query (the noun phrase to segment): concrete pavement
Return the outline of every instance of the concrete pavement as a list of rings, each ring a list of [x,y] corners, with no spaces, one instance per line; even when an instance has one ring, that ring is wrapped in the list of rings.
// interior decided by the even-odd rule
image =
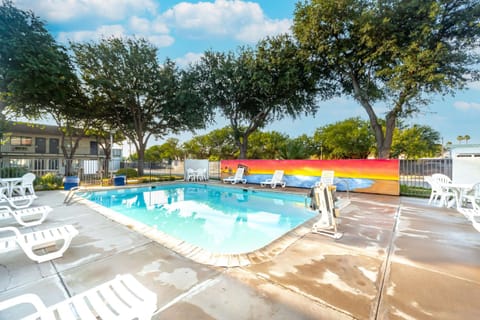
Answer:
[[[153,319],[480,319],[480,236],[466,219],[454,210],[429,206],[426,199],[362,194],[350,194],[351,204],[341,211],[339,230],[345,234],[341,239],[336,240],[307,232],[277,254],[253,264],[231,268],[209,266],[189,259],[132,230],[128,227],[111,220],[80,201],[73,201],[68,205],[63,204],[66,191],[39,192],[35,205],[49,205],[55,208],[43,225],[22,230],[38,230],[64,224],[73,224],[80,232],[62,258],[39,264],[31,261],[20,251],[0,255],[0,301],[24,293],[37,293],[46,305],[50,305],[111,279],[117,274],[130,273],[146,286],[157,294],[159,309]],[[0,319],[18,319],[33,311],[23,306],[0,313]]]

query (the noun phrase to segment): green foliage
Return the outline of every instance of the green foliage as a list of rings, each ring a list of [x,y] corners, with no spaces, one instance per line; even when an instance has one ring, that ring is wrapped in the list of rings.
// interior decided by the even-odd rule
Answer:
[[[249,145],[249,149],[247,154],[249,159],[276,159],[281,158],[280,154],[280,150],[284,149],[286,144],[289,139],[288,135],[283,134],[275,131],[269,132],[257,131],[251,135]]]
[[[324,91],[318,91],[308,61],[298,54],[296,46],[288,36],[284,35],[273,38],[268,38],[259,42],[255,49],[249,48],[240,48],[237,54],[232,52],[226,53],[207,51],[194,69],[200,76],[204,100],[213,108],[218,107],[222,115],[229,120],[236,146],[239,150],[239,158],[245,158],[247,154],[249,137],[258,129],[273,121],[287,117],[295,117],[301,114],[313,114],[316,109],[315,98]]]
[[[118,170],[117,170],[115,174],[118,175],[124,175],[128,178],[127,179],[131,178],[135,178],[139,176],[137,170],[133,168],[122,168]]]
[[[413,196],[423,198],[429,198],[430,194],[431,194],[431,190],[430,188],[426,188],[414,186],[405,185],[401,184],[400,187],[400,194],[406,196]]]
[[[47,173],[41,177],[37,177],[35,180],[35,189],[38,190],[55,190],[61,188],[63,184],[63,178],[53,173]]]
[[[312,0],[298,3],[294,15],[293,33],[300,43],[301,51],[315,61],[324,82],[326,76],[338,84],[338,93],[352,96],[367,112],[376,141],[378,155],[381,159],[389,157],[394,132],[397,119],[416,115],[428,102],[431,94],[447,94],[464,87],[467,81],[477,79],[480,58],[478,52],[480,36],[480,3],[476,0],[461,0],[457,1],[443,0],[405,1],[390,0],[382,1],[350,0]],[[378,111],[385,113],[384,127],[377,115]]]
[[[405,157],[407,159],[416,159],[426,157],[434,157],[440,155],[441,151],[441,145],[437,143],[440,139],[440,133],[428,126],[414,125],[411,127],[395,131],[394,138],[392,145],[392,157],[397,158],[401,156]]]
[[[161,145],[157,145],[153,146],[146,150],[145,155],[145,160],[153,162],[167,159],[176,160],[181,159],[183,155],[183,151],[179,145],[179,140],[174,138],[169,138],[165,143]]]
[[[79,85],[65,48],[57,44],[54,39],[45,28],[44,23],[32,11],[25,11],[15,8],[10,1],[3,0],[0,6],[0,43],[5,44],[0,46],[0,98],[7,106],[7,111],[19,116],[34,118],[41,117],[46,110],[51,113],[68,105],[72,109],[79,104],[82,96],[79,92]]]
[[[309,154],[307,154],[307,149],[305,145],[299,140],[290,140],[285,143],[285,144],[279,151],[279,155],[280,159],[304,159],[309,158]]]
[[[232,128],[227,127],[214,130],[205,135],[196,136],[183,144],[183,149],[185,153],[186,157],[200,159],[208,159],[214,161],[222,159],[230,159],[235,158],[236,154],[237,154],[234,141]]]
[[[324,126],[316,130],[314,134],[313,140],[316,146],[317,159],[321,155],[323,159],[366,159],[371,152],[375,142],[368,121],[361,120],[359,117],[355,117]]]
[[[134,143],[137,152],[139,175],[143,174],[143,163],[147,144],[150,136],[162,137],[170,133],[177,133],[184,130],[192,130],[203,128],[212,116],[199,94],[199,85],[195,74],[179,70],[171,60],[166,60],[161,66],[157,60],[157,49],[145,39],[125,39],[111,38],[102,40],[98,43],[73,44],[72,47],[83,79],[96,108],[96,117],[108,121]]]
[[[14,178],[21,177],[25,174],[29,172],[28,168],[24,167],[2,167],[4,168],[0,168],[0,177],[3,178]]]

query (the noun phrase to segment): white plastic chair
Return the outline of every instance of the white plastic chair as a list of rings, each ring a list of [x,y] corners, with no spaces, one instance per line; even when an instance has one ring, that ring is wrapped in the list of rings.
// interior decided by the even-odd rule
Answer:
[[[240,182],[244,184],[246,184],[247,180],[243,177],[244,173],[244,168],[242,167],[238,167],[236,172],[234,176],[231,176],[227,178],[224,178],[223,181],[225,183],[229,182],[233,184]]]
[[[187,177],[186,181],[195,181],[196,179],[196,172],[195,170],[191,168],[187,168]]]
[[[278,185],[280,185],[283,189],[286,185],[286,183],[283,179],[284,171],[282,170],[275,170],[275,171],[272,177],[260,183],[261,187],[269,185],[272,187],[270,188],[274,188]]]
[[[71,225],[64,225],[66,226],[59,227],[23,234],[15,227],[6,227],[0,228],[0,233],[5,232],[13,232],[15,236],[0,238],[0,254],[9,252],[21,248],[30,259],[39,263],[61,257],[68,248],[73,238],[78,235],[78,231]],[[54,245],[59,245],[59,249],[55,251],[41,254],[37,253],[39,249],[41,250]]]
[[[428,204],[438,201],[438,206],[448,206],[448,202],[453,198],[454,199],[457,195],[447,186],[453,182],[449,177],[443,174],[433,174],[431,177],[430,183],[432,187],[432,191],[433,195],[431,195],[431,199]]]
[[[474,184],[471,190],[469,191],[464,195],[463,194],[461,200],[460,198],[461,204],[466,204],[470,203],[473,207],[479,207],[480,205],[480,182],[475,184]]]
[[[207,169],[205,168],[200,168],[202,169],[197,169],[196,173],[197,175],[197,180],[200,181],[205,181],[209,180],[207,178]]]
[[[0,206],[0,223],[4,224],[12,221],[10,220],[15,220],[19,224],[26,227],[33,226],[41,224],[52,210],[51,206],[43,206],[33,207],[22,209],[13,210],[7,206]]]
[[[11,191],[13,196],[15,193],[19,195],[24,196],[27,194],[27,190],[30,195],[34,195],[35,193],[33,185],[33,183],[36,177],[35,174],[31,173],[27,173],[23,175],[20,183],[13,186]]]
[[[334,185],[334,171],[332,170],[322,170],[322,174],[319,182],[316,183],[317,186],[321,184],[323,184],[330,187]]]
[[[16,209],[20,209],[29,207],[37,197],[36,195],[30,195],[20,196],[8,197],[4,191],[4,187],[0,187],[0,205],[5,204],[7,204],[12,207]]]
[[[0,310],[5,310],[21,304],[31,304],[37,312],[27,317],[29,319],[47,319],[52,320],[57,319],[56,314],[61,319],[106,319],[111,320],[123,319],[127,320],[136,319],[142,320],[151,319],[157,308],[157,295],[145,287],[136,279],[131,274],[117,275],[114,279],[51,306],[47,307],[37,294],[25,294],[0,302]]]

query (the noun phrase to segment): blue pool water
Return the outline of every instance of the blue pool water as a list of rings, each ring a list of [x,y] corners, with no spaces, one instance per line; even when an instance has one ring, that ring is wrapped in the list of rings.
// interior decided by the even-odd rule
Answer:
[[[177,184],[161,186],[106,191],[88,192],[81,195],[85,198],[119,213],[151,226],[176,238],[181,239],[211,252],[220,253],[243,253],[250,252],[265,246],[294,228],[317,215],[305,205],[305,196],[283,193],[260,191],[237,188],[195,184]]]

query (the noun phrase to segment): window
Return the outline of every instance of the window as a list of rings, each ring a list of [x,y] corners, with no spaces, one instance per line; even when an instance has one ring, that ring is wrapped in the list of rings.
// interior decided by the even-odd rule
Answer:
[[[90,155],[98,155],[98,145],[96,141],[91,141],[90,144]]]
[[[41,138],[37,137],[36,139],[35,137],[35,151],[36,153],[40,153],[42,154],[46,153],[46,138]]]
[[[52,154],[58,154],[59,152],[59,139],[54,138],[50,138],[49,141],[49,153]]]
[[[122,150],[120,149],[112,149],[112,157],[120,158],[122,155]]]
[[[32,137],[17,136],[13,136],[12,135],[10,144],[13,146],[31,146],[32,144]]]

